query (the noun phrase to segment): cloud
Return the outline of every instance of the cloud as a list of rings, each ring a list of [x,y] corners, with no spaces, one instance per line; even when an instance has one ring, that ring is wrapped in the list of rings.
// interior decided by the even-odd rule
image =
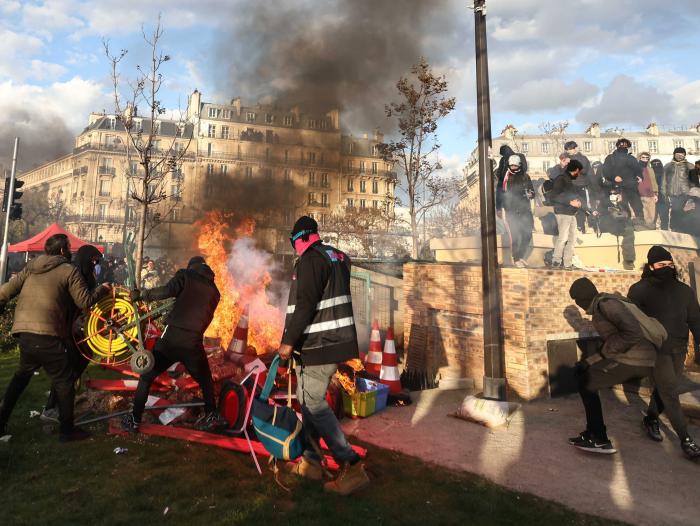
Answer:
[[[81,12],[81,6],[76,2],[69,0],[53,0],[35,4],[24,4],[22,11],[22,23],[24,27],[29,28],[46,31],[57,30],[74,31],[84,26],[84,22],[73,14]]]
[[[498,99],[494,104],[494,108],[500,111],[512,111],[523,114],[545,111],[554,111],[567,108],[576,108],[588,102],[598,94],[600,88],[581,79],[577,79],[567,84],[561,79],[547,79],[527,81],[512,91],[502,99]]]
[[[17,79],[21,79],[26,77],[27,73],[25,64],[28,59],[43,49],[44,45],[42,40],[33,36],[12,31],[6,28],[0,27],[0,42],[2,42],[2,47],[3,57],[0,61],[0,81],[4,78]]]
[[[627,75],[617,75],[604,90],[596,103],[579,111],[576,116],[578,122],[597,122],[615,124],[624,124],[638,126],[643,126],[652,121],[665,122],[669,116],[674,114],[674,109],[671,97],[654,86],[642,83]]]

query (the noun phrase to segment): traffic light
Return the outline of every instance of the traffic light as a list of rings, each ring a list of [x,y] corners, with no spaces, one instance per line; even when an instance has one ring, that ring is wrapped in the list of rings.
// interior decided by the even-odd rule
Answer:
[[[2,208],[2,212],[7,212],[8,195],[10,184],[10,177],[6,177],[5,180],[5,184],[3,194]]]
[[[24,181],[16,179],[15,181],[13,194],[9,200],[8,197],[8,193],[10,185],[10,177],[7,177],[5,181],[5,190],[3,194],[3,202],[2,211],[6,212],[9,203],[10,209],[10,214],[9,216],[10,220],[19,220],[22,216],[22,204],[18,202],[24,193],[17,190],[24,185]]]
[[[22,204],[20,203],[14,203],[11,205],[10,212],[10,220],[18,220],[22,218]]]

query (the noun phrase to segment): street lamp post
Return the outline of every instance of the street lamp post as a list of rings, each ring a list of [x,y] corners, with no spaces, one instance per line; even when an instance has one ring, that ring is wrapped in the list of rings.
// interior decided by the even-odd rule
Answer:
[[[491,125],[486,28],[486,0],[474,0],[477,103],[479,176],[480,182],[480,207],[482,254],[483,318],[484,359],[483,396],[488,399],[499,400],[506,400],[506,386],[504,374],[504,355],[501,327],[500,275],[498,270],[494,183],[491,162],[489,155],[491,146]]]

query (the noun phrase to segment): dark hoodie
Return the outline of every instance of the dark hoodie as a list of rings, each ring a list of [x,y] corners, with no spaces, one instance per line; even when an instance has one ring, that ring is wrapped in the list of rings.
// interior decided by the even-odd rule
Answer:
[[[627,296],[647,315],[658,320],[664,326],[669,336],[659,352],[666,354],[685,353],[688,347],[689,329],[693,334],[695,342],[700,342],[700,307],[694,291],[687,285],[678,280],[675,276],[663,279],[654,275],[650,268],[646,265],[640,281],[632,285]]]
[[[499,150],[500,155],[502,156],[500,160],[495,174],[498,186],[502,188],[503,180],[508,169],[508,160],[511,155],[518,155],[521,160],[521,173],[526,174],[528,173],[528,167],[525,155],[520,153],[516,154],[509,145],[502,145]]]
[[[642,176],[642,170],[636,158],[630,155],[626,149],[622,148],[618,148],[606,157],[603,166],[603,177],[610,186],[620,186],[626,189],[636,189]],[[618,183],[614,179],[619,176],[623,180]]]
[[[79,248],[73,257],[72,262],[80,271],[87,284],[89,289],[92,290],[97,286],[97,282],[95,274],[95,265],[94,260],[98,261],[102,259],[102,255],[97,248],[91,245],[84,245]]]
[[[4,306],[12,297],[19,296],[15,310],[12,334],[27,333],[65,338],[69,335],[70,318],[76,306],[80,309],[88,309],[101,295],[104,289],[100,288],[91,291],[87,286],[78,268],[72,265],[62,256],[41,255],[28,263],[23,270],[0,288],[0,305]]]
[[[185,269],[180,269],[170,281],[163,286],[143,291],[140,297],[145,301],[163,300],[169,298],[176,298],[175,304],[166,321],[167,325],[190,331],[199,333],[203,335],[211,322],[220,299],[220,294],[214,280],[215,275],[211,268],[205,264],[198,263]]]

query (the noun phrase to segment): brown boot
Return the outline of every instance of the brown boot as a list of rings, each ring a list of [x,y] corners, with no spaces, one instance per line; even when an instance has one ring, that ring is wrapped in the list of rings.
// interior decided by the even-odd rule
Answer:
[[[345,496],[349,495],[367,486],[370,482],[368,477],[361,462],[358,462],[353,465],[345,463],[336,479],[323,485],[326,491],[336,493]]]
[[[320,462],[302,457],[298,463],[291,464],[287,464],[286,469],[291,473],[301,477],[316,481],[321,481],[323,478],[323,470]]]

